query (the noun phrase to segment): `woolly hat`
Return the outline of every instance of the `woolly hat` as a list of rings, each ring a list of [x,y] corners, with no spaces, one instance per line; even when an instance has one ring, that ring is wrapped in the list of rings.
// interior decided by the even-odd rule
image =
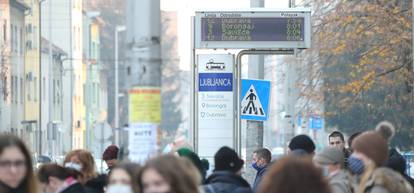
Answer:
[[[239,171],[242,167],[244,164],[244,160],[240,159],[236,152],[232,149],[226,146],[219,149],[214,158],[215,162],[215,171],[229,171],[235,173]]]
[[[106,160],[116,159],[118,158],[118,154],[119,148],[115,145],[112,145],[108,146],[105,150],[103,154],[103,158],[101,159]]]
[[[293,138],[292,139],[289,144],[289,149],[292,151],[299,149],[305,150],[308,154],[314,153],[315,148],[315,144],[314,143],[310,137],[306,135],[298,135]]]
[[[326,165],[335,164],[341,164],[343,167],[344,163],[344,156],[343,151],[337,148],[334,148],[330,147],[324,149],[320,152],[315,155],[313,159],[319,163]]]
[[[388,122],[382,122],[377,126],[375,131],[368,131],[363,133],[354,139],[352,146],[353,150],[362,153],[374,161],[377,166],[383,166],[388,158],[388,140],[390,140],[394,134],[395,130],[393,126]]]
[[[204,169],[203,163],[201,161],[198,155],[194,152],[187,148],[181,148],[177,150],[177,154],[178,153],[180,157],[184,157],[188,159],[196,166],[200,173],[203,179],[205,178],[206,174],[206,169]]]
[[[379,133],[372,131],[368,131],[361,134],[361,135],[354,139],[352,146],[353,150],[361,153],[365,155],[375,162],[377,166],[383,166],[386,161],[388,157],[388,146],[387,142]]]

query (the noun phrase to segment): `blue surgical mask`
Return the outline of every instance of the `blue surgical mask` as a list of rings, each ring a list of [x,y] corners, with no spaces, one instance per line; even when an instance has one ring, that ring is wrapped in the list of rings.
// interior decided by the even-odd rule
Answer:
[[[257,171],[259,171],[263,169],[264,168],[258,165],[257,166],[257,162],[253,162],[255,163],[252,163],[251,167],[252,165],[252,169],[253,168]]]
[[[360,159],[352,155],[348,158],[348,167],[350,171],[354,174],[358,175],[362,175],[364,171],[365,166],[364,162]]]

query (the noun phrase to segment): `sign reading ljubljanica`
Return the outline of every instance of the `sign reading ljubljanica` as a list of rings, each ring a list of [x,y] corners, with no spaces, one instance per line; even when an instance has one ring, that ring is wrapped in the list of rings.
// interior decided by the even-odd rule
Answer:
[[[197,64],[198,68],[198,136],[199,141],[198,150],[200,156],[208,158],[213,158],[215,151],[222,146],[232,146],[233,141],[232,136],[233,138],[234,108],[233,110],[234,102],[233,68],[234,62],[234,56],[227,54],[202,54],[198,56]]]
[[[240,11],[228,11],[224,12],[216,11],[210,11],[196,12],[196,17],[195,28],[196,32],[195,37],[197,48],[204,48],[208,49],[215,48],[239,49],[250,48],[264,48],[268,49],[285,48],[306,48],[310,46],[310,11],[303,9],[296,9],[284,11],[277,11],[265,9],[256,9],[258,10]]]

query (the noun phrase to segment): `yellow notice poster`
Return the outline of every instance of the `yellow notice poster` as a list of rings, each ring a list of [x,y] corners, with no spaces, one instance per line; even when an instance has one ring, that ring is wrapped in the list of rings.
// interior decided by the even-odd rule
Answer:
[[[155,123],[159,124],[161,120],[161,99],[160,92],[161,92],[159,87],[135,87],[129,91],[129,124],[140,123]]]

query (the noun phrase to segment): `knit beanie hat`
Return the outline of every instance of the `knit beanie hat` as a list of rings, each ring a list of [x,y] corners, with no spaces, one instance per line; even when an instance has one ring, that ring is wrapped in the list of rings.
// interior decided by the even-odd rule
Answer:
[[[203,165],[203,164],[200,159],[198,155],[194,152],[187,148],[181,148],[177,150],[177,154],[178,153],[180,157],[184,157],[188,159],[196,166],[200,173],[203,179],[203,181],[206,175],[206,170]]]
[[[306,152],[310,154],[314,152],[315,148],[315,144],[314,143],[310,137],[306,135],[298,135],[293,138],[292,139],[289,144],[289,149],[292,151],[299,149],[305,150]]]
[[[215,162],[215,171],[229,171],[235,173],[239,171],[242,167],[244,163],[245,162],[241,159],[240,159],[236,152],[232,149],[226,146],[219,149],[214,158]]]
[[[335,164],[341,164],[343,167],[344,163],[344,155],[342,150],[335,148],[330,147],[323,149],[323,150],[315,155],[313,159],[319,163],[326,165]]]
[[[372,160],[374,161],[377,166],[381,166],[384,164],[388,157],[388,146],[387,142],[381,135],[376,132],[372,131],[368,131],[363,133],[354,140],[352,146],[353,150],[356,151],[360,152],[368,157]]]
[[[388,141],[394,136],[395,130],[393,126],[388,122],[382,122],[376,127],[375,131],[368,131],[363,133],[354,139],[352,146],[354,150],[362,153],[374,161],[377,166],[383,166],[388,158]]]
[[[115,145],[112,145],[108,146],[105,150],[103,154],[103,158],[101,159],[106,160],[116,159],[118,158],[118,154],[119,148]]]

